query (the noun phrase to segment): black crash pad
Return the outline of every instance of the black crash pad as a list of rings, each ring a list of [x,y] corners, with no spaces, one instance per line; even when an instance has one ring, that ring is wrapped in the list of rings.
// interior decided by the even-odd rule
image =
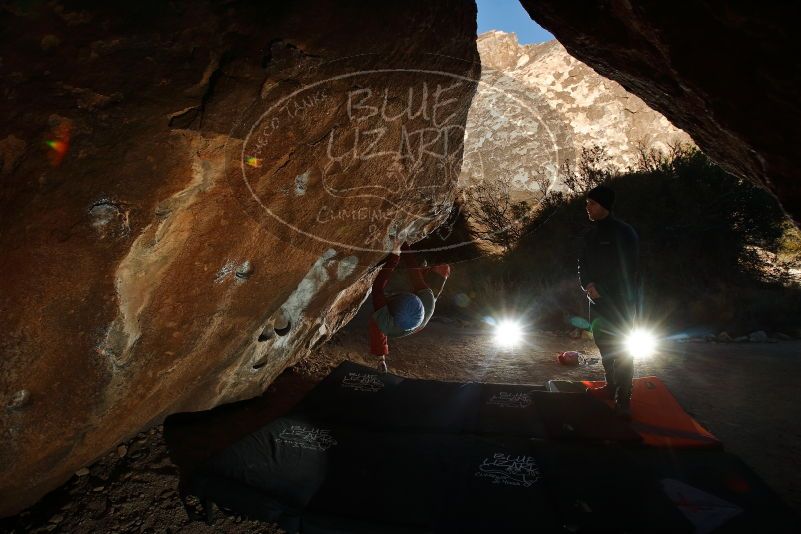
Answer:
[[[404,534],[431,532],[708,532],[789,531],[796,518],[740,460],[719,450],[677,450],[646,447],[634,440],[625,424],[612,417],[609,407],[586,394],[548,393],[537,387],[494,384],[467,384],[405,379],[346,362],[329,375],[294,409],[213,456],[192,476],[187,489],[202,500],[250,517],[278,522],[287,532],[322,533],[386,532]]]
[[[555,393],[547,393],[544,386],[462,383],[402,378],[350,362],[344,362],[323,381],[293,410],[294,414],[344,425],[353,425],[380,430],[514,435],[544,439],[567,439],[625,441],[639,441],[640,437],[629,425],[617,418],[609,408],[592,396]]]

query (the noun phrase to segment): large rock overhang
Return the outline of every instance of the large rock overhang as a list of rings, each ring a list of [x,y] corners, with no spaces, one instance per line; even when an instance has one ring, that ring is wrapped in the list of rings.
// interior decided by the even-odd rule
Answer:
[[[666,2],[658,0],[604,0],[593,2],[554,0],[520,0],[531,17],[554,35],[570,53],[603,75],[620,83],[689,134],[704,152],[729,171],[763,186],[775,194],[789,215],[801,224],[801,183],[798,179],[798,148],[801,144],[801,107],[799,97],[801,85],[801,34],[796,30],[801,8],[796,2]]]
[[[418,240],[448,217],[461,164],[464,123],[481,69],[476,48],[476,12],[473,0],[232,2],[186,0],[166,3],[20,4],[4,6],[0,115],[1,226],[0,357],[0,516],[19,511],[124,439],[176,411],[197,410],[260,394],[275,376],[337,330],[353,315],[369,291],[377,262],[401,242]]]

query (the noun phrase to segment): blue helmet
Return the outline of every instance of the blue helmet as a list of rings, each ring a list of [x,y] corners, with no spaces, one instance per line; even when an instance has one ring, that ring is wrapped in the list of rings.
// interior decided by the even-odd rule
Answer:
[[[394,295],[388,299],[388,306],[396,325],[403,330],[411,330],[420,326],[424,318],[424,307],[421,299],[412,293],[405,292]]]

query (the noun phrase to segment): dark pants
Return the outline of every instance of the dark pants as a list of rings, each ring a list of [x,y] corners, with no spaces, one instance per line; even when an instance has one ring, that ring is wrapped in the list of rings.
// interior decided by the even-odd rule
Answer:
[[[634,370],[634,358],[625,348],[623,342],[623,335],[602,318],[593,322],[593,336],[596,344],[601,354],[607,386],[617,402],[624,405],[628,405],[631,395]]]

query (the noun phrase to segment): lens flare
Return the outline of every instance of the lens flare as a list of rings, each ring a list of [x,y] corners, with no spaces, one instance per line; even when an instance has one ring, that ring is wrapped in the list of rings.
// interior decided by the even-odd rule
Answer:
[[[59,167],[69,150],[71,133],[71,125],[68,121],[64,121],[55,128],[52,133],[53,138],[45,141],[46,146],[50,148],[48,152],[48,158],[53,167]]]
[[[495,343],[503,347],[513,347],[521,342],[523,335],[523,328],[519,322],[511,320],[502,320],[496,323],[494,337]]]
[[[256,168],[260,168],[262,164],[262,159],[254,157],[255,156],[248,156],[245,161],[247,165]]]
[[[45,142],[48,146],[60,154],[65,154],[67,150],[67,144],[62,141],[53,140],[49,140]]]
[[[647,358],[651,356],[655,353],[657,345],[657,340],[655,335],[650,331],[643,329],[635,329],[625,338],[625,348],[634,358]]]
[[[454,298],[456,305],[460,307],[465,308],[470,305],[470,297],[464,293],[458,293]]]

